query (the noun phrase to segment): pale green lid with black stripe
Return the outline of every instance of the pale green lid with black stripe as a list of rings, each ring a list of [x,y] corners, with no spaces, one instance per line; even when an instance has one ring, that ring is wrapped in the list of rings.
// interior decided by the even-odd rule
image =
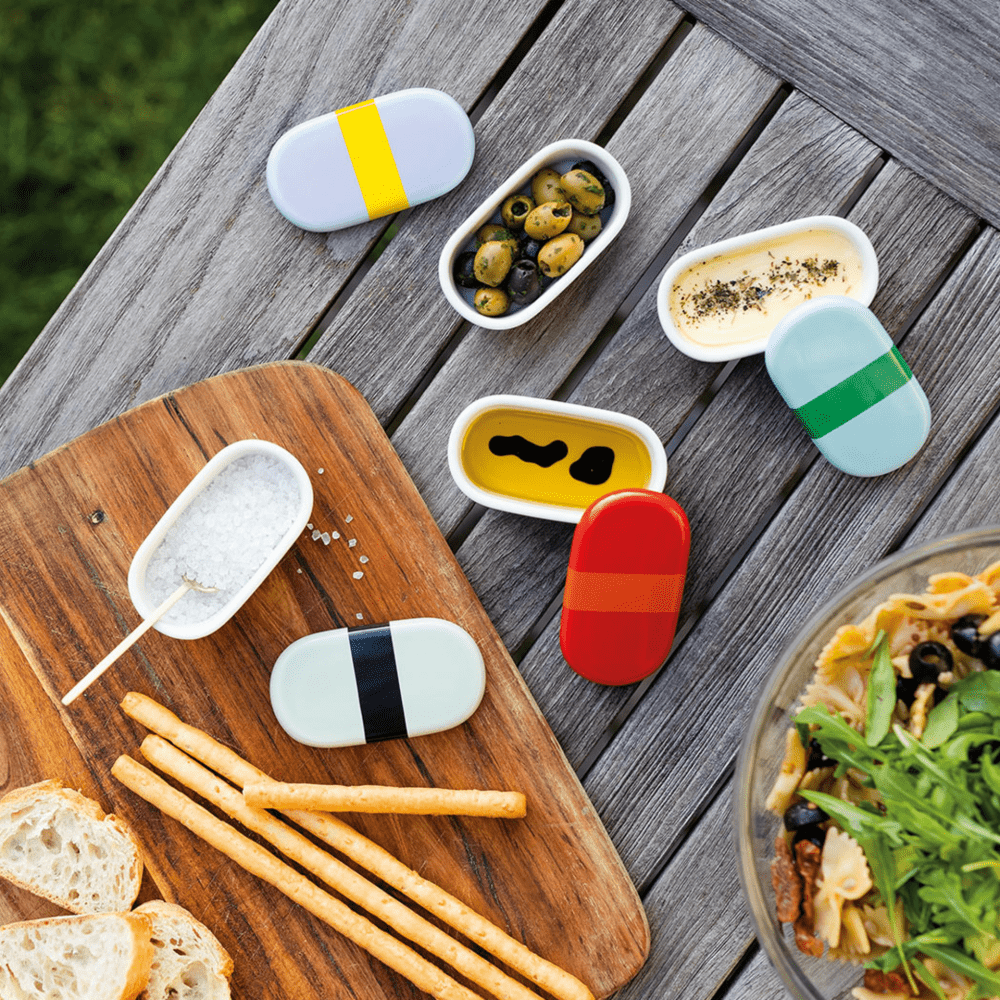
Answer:
[[[875,476],[889,472],[908,462],[922,447],[930,428],[929,402],[914,375],[871,310],[847,297],[831,296],[807,302],[787,315],[773,331],[764,354],[771,380],[826,458],[843,471],[857,476]]]

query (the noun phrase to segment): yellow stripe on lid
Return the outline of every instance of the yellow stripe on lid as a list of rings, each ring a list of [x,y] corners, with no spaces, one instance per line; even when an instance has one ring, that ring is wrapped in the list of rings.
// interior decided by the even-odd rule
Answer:
[[[372,219],[402,210],[410,206],[374,99],[337,110],[337,118],[361,191],[369,215]]]

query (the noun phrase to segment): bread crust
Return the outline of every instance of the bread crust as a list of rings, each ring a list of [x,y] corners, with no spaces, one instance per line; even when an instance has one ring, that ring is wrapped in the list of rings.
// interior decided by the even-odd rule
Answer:
[[[128,873],[131,894],[126,903],[131,907],[139,893],[143,872],[142,852],[140,842],[129,826],[115,814],[106,814],[99,803],[55,778],[12,790],[0,799],[0,822],[23,807],[28,808],[47,799],[56,799],[67,808],[81,816],[114,830],[131,845],[133,858]],[[23,879],[13,872],[0,859],[0,875],[17,886],[54,903],[73,913],[82,914],[94,911],[87,908],[85,899],[81,903],[59,896],[45,886],[44,882]]]
[[[122,920],[128,925],[132,938],[132,958],[124,976],[124,981],[119,991],[108,994],[106,1000],[135,1000],[146,987],[154,954],[154,947],[151,942],[152,928],[151,920],[146,914],[134,912],[127,913],[72,915],[17,922],[0,927],[1,932],[16,931],[21,928],[42,929],[56,924],[72,922],[81,925],[89,921],[99,921]]]

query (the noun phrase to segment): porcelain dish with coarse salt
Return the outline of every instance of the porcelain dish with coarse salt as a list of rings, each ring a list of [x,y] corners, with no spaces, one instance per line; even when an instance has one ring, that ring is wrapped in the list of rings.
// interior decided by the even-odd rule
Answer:
[[[868,307],[878,286],[878,262],[870,240],[858,226],[837,216],[814,216],[791,221],[725,240],[683,254],[666,270],[658,288],[657,305],[661,326],[676,348],[694,359],[709,362],[729,361],[764,351],[772,331],[786,314],[804,303],[826,295],[847,296]]]
[[[489,507],[522,515],[578,523],[589,505],[603,495],[622,489],[663,490],[667,474],[667,460],[663,445],[650,427],[638,419],[619,413],[547,399],[510,395],[483,397],[469,405],[456,419],[451,432],[448,449],[449,468],[457,485],[470,499]]]
[[[215,588],[213,593],[189,592],[153,627],[174,638],[193,639],[204,637],[224,625],[247,600],[299,537],[313,509],[313,492],[310,479],[301,463],[287,450],[271,442],[253,439],[230,443],[202,468],[174,501],[136,551],[128,573],[129,593],[136,610],[146,619],[183,580],[190,577],[204,587]]]
[[[631,190],[626,174],[616,159],[600,146],[579,138],[553,142],[540,150],[488,196],[448,239],[439,258],[438,273],[441,286],[448,301],[465,319],[478,326],[494,330],[508,330],[525,323],[538,315],[575,281],[600,255],[617,235],[626,221],[631,206]],[[613,193],[613,204],[597,213],[593,218],[600,218],[600,230],[596,236],[586,239],[582,254],[574,263],[547,284],[536,298],[522,305],[514,303],[504,315],[484,315],[475,309],[474,300],[477,293],[473,287],[461,287],[455,279],[455,266],[460,254],[476,249],[476,236],[482,226],[502,222],[501,207],[513,196],[528,193],[533,178],[544,168],[551,168],[559,174],[565,174],[582,161],[591,161],[605,177]]]

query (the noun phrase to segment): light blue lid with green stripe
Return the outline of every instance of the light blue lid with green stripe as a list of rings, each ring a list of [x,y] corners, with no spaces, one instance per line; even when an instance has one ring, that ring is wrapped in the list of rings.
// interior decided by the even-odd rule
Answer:
[[[773,330],[764,355],[770,378],[826,458],[843,471],[856,476],[879,476],[903,465],[919,451],[927,437],[930,424],[930,408],[924,392],[880,322],[870,310],[851,298],[831,295],[805,303],[788,314]]]

